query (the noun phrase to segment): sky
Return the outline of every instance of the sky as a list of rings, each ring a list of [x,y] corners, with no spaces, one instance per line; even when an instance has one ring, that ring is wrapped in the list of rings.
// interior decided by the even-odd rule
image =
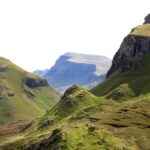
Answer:
[[[101,55],[104,55],[112,59],[117,50],[118,50],[123,39],[131,30],[134,27],[143,23],[144,22],[144,18],[150,11],[150,0],[0,0],[0,56],[7,58],[28,71],[33,71],[37,69],[43,69],[51,67],[59,56],[67,52],[72,52]]]

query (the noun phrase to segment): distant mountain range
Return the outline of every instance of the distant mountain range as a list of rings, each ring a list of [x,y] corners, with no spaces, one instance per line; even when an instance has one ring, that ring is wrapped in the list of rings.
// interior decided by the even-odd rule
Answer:
[[[104,80],[107,72],[111,65],[111,59],[108,58],[104,56],[92,55],[83,54],[75,53],[67,53],[59,57],[55,64],[51,69],[47,70],[37,70],[33,72],[35,73],[44,76],[48,81],[50,85],[51,85],[56,89],[61,92],[63,92],[69,87],[74,84],[76,84],[85,87],[89,89],[93,87]]]
[[[43,76],[50,70],[48,69],[44,69],[46,70],[35,70],[34,73],[38,75]]]

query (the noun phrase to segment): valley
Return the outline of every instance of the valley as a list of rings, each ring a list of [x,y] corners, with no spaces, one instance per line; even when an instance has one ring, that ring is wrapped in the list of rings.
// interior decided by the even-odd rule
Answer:
[[[1,120],[2,124],[0,127],[0,150],[150,150],[149,140],[150,142],[150,36],[149,32],[150,22],[150,13],[145,19],[144,24],[134,28],[124,39],[119,49],[113,59],[111,67],[106,75],[106,79],[90,90],[77,85],[72,85],[60,96],[54,89],[50,87],[45,79],[41,77],[24,71],[3,58],[0,59],[1,68],[0,71],[1,87],[0,112],[3,119]],[[8,106],[16,111],[19,110],[16,114],[6,114]],[[24,93],[20,93],[19,90],[24,90]],[[38,110],[41,112],[36,117]],[[9,105],[5,101],[10,103]],[[29,104],[25,104],[29,101]],[[23,118],[23,120],[17,120]]]

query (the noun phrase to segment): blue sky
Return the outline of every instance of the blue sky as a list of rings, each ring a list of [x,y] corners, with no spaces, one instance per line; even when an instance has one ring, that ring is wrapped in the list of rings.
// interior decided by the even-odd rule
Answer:
[[[92,54],[103,55],[107,56],[112,58],[119,47],[124,37],[130,32],[132,28],[144,22],[144,18],[149,12],[150,0],[140,0],[136,1],[126,0],[60,0],[25,0],[27,1],[19,0],[0,0],[0,56],[2,56],[12,60],[16,64],[29,71],[32,71],[36,69],[43,69],[48,68],[53,65],[57,58],[62,54],[68,52],[72,52]]]

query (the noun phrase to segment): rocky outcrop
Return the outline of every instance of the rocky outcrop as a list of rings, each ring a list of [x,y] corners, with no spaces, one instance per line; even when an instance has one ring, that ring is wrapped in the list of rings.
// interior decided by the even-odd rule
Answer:
[[[22,92],[24,94],[30,99],[34,99],[35,97],[35,96],[32,92],[27,90],[28,89],[23,89]]]
[[[48,84],[47,80],[43,79],[35,78],[28,77],[30,78],[26,78],[24,81],[27,86],[31,88],[44,87],[44,86],[47,87],[48,85]]]
[[[61,98],[61,102],[62,101],[68,97],[70,95],[74,93],[79,90],[79,87],[77,85],[73,85],[73,86],[67,89]]]
[[[150,14],[148,14],[145,18],[145,20],[144,24],[150,24]]]
[[[62,106],[63,104],[63,107],[70,108],[77,106],[80,100],[80,99],[77,100],[76,98],[71,96],[73,94],[78,91],[79,91],[79,87],[75,85],[73,85],[73,86],[67,89],[61,98],[60,102]]]
[[[138,69],[140,63],[142,63],[145,55],[146,54],[150,52],[150,42],[149,25],[144,25],[146,24],[150,24],[150,13],[145,17],[145,21],[144,24],[132,29],[131,33],[126,37],[124,39],[119,49],[115,55],[113,59],[112,65],[110,69],[107,73],[107,78],[116,72],[124,72],[128,70],[134,70]]]
[[[84,89],[76,85],[73,85],[73,86],[67,89],[64,94],[61,98],[60,103],[62,108],[64,108],[68,109],[77,107],[83,102],[87,100],[87,96],[88,96],[90,95],[87,90]]]
[[[10,91],[6,94],[10,97],[11,97],[15,96],[14,92]]]
[[[117,71],[119,72],[123,72],[129,70],[136,70],[138,68],[138,64],[143,61],[143,59],[144,55],[150,52],[150,37],[137,36],[129,35],[124,39],[124,40],[121,45],[120,49],[118,51],[115,55],[112,63],[112,67],[110,69],[107,74],[107,77],[111,76],[111,75]]]
[[[1,65],[0,69],[0,73],[7,72],[8,71],[8,67],[2,67]]]
[[[47,139],[41,141],[30,145],[29,147],[24,149],[25,150],[51,150],[49,149],[56,150],[61,150],[62,148],[61,149],[61,144],[63,140],[63,136],[61,130],[62,129],[55,129],[54,131],[53,129],[51,136]]]

